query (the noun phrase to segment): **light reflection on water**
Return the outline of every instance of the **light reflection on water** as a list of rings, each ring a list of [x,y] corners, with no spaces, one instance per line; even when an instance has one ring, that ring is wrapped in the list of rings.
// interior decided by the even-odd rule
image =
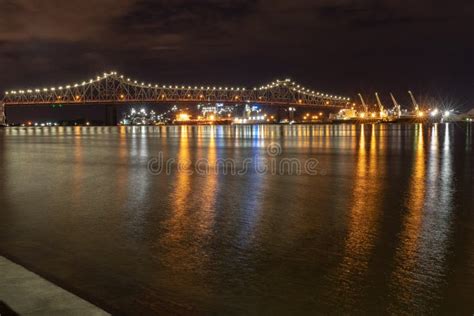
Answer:
[[[474,309],[470,299],[474,290],[474,246],[472,129],[472,125],[380,125],[223,126],[89,127],[11,128],[0,131],[0,214],[0,253],[10,256],[67,287],[85,294],[106,307],[131,313],[210,313],[304,313],[317,312],[366,313],[433,313],[452,310],[470,313]],[[147,160],[161,152],[166,157],[182,161],[206,159],[212,163],[221,158],[243,159],[266,156],[266,147],[273,143],[281,144],[283,151],[280,158],[318,159],[328,175],[310,176],[273,175],[250,172],[243,177],[213,173],[203,176],[184,171],[155,177],[147,171]]]
[[[350,207],[348,211],[348,222],[347,233],[344,243],[343,258],[336,271],[337,284],[335,297],[344,299],[342,308],[354,311],[357,305],[357,300],[364,295],[363,291],[353,291],[367,276],[372,253],[379,228],[379,223],[377,219],[379,215],[384,187],[378,182],[374,180],[377,176],[384,173],[384,164],[379,164],[380,160],[379,155],[383,155],[384,138],[377,138],[375,125],[368,127],[369,137],[366,145],[366,126],[361,125],[356,152],[357,158],[355,164],[353,186],[350,193]]]

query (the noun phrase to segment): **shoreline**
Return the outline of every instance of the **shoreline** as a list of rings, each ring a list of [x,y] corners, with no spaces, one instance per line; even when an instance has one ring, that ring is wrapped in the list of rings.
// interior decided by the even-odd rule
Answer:
[[[0,257],[0,270],[3,272],[0,276],[0,300],[2,311],[7,314],[18,315],[37,313],[41,313],[51,315],[59,315],[64,313],[105,316],[106,315],[112,315],[109,311],[110,309],[105,310],[102,304],[98,304],[81,293],[75,294],[79,291],[72,291],[62,284],[46,273],[40,273],[29,265],[24,263],[1,252]]]
[[[425,125],[444,124],[469,124],[474,122],[472,121],[459,121],[437,122],[425,121],[427,122],[321,122],[309,123],[299,122],[291,124],[279,123],[267,123],[245,124],[169,124],[147,125],[68,125],[44,126],[8,125],[10,126],[0,125],[0,128],[47,128],[70,127],[156,127],[201,126],[302,126],[300,125],[309,126],[341,126],[378,125],[417,125],[421,124]]]

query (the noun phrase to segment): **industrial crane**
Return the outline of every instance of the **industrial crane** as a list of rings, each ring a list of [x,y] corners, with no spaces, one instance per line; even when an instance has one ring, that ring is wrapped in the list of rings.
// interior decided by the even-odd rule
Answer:
[[[399,118],[401,115],[401,107],[399,103],[397,101],[392,93],[390,93],[390,95],[394,105],[394,112]]]
[[[411,98],[413,105],[415,109],[415,113],[416,111],[418,114],[419,110],[419,106],[412,92],[413,91],[408,91],[409,94]]]
[[[369,112],[368,111],[368,107],[364,100],[362,95],[359,93],[358,95],[364,108],[365,113]]]
[[[378,106],[379,106],[380,111],[380,115],[383,116],[384,112],[384,108],[383,104],[382,104],[378,94],[377,91],[375,94]]]

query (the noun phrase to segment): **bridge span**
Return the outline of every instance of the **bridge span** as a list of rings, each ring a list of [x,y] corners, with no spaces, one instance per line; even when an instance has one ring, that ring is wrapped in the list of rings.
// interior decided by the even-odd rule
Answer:
[[[0,124],[5,123],[5,108],[9,106],[28,106],[82,104],[96,104],[113,105],[139,103],[216,103],[235,104],[256,103],[264,105],[285,106],[314,106],[330,108],[340,108],[345,106],[350,102],[349,98],[308,89],[289,79],[275,81],[265,85],[251,88],[210,85],[200,86],[192,85],[165,85],[140,82],[126,77],[115,72],[110,72],[82,82],[51,87],[24,89],[6,91],[0,103]]]

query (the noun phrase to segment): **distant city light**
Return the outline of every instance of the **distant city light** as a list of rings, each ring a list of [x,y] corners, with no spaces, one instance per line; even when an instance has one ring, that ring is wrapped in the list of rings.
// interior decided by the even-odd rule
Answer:
[[[190,120],[190,115],[186,113],[180,113],[179,115],[178,113],[176,120],[180,122],[185,122]]]

